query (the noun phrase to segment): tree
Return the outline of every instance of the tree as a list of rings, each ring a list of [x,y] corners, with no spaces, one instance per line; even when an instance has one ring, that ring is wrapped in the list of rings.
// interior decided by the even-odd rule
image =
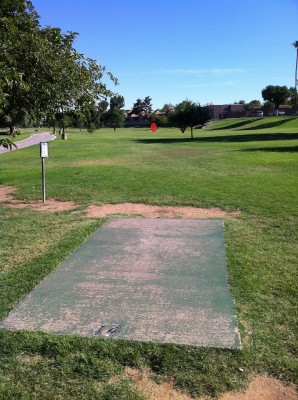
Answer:
[[[206,106],[202,107],[200,105],[193,102],[189,100],[185,100],[177,105],[176,104],[175,111],[169,114],[169,119],[171,124],[180,129],[183,134],[188,127],[189,127],[191,131],[191,139],[193,139],[193,128],[202,128],[208,121],[212,119],[212,113],[209,107]]]
[[[146,96],[143,101],[143,112],[144,110],[146,114],[147,114],[151,113],[152,109],[152,105],[151,103],[152,99],[148,96]]]
[[[93,132],[101,127],[102,119],[102,112],[99,104],[98,106],[94,100],[88,107],[86,105],[85,110],[85,118],[88,132],[93,133]]]
[[[108,107],[109,103],[105,100],[103,100],[97,103],[94,99],[87,99],[83,95],[77,102],[76,107],[72,110],[70,112],[72,116],[72,121],[74,122],[74,126],[77,126],[81,127],[86,125],[88,132],[92,133],[96,130],[100,128],[102,124],[102,116],[106,111]]]
[[[90,110],[94,110],[94,102],[100,102],[113,93],[100,81],[105,72],[105,68],[97,64],[95,60],[88,58],[77,52],[73,46],[74,41],[77,36],[76,33],[69,32],[66,34],[61,34],[60,29],[54,28],[47,28],[46,34],[50,37],[49,42],[52,47],[52,54],[53,58],[50,61],[49,70],[51,75],[49,80],[54,79],[55,84],[50,83],[48,92],[50,94],[46,103],[46,112],[55,113],[61,115],[67,114],[70,110],[77,109],[84,113],[86,111],[89,116]],[[117,80],[109,73],[107,73],[116,84]],[[62,123],[61,128],[64,130],[63,118],[59,118]],[[55,62],[58,57],[59,62]]]
[[[0,63],[0,105],[2,121],[6,121],[6,126],[10,126],[10,134],[14,135],[14,123],[23,119],[32,99],[28,95],[30,83],[28,77],[37,66],[36,58],[35,54],[36,46],[39,42],[38,31],[38,16],[33,7],[30,1],[16,0],[11,1],[7,0],[3,0],[0,4],[0,52],[1,56]]]
[[[274,103],[275,105],[275,110],[278,110],[279,107],[282,103],[284,101],[290,96],[290,91],[288,87],[286,86],[276,86],[270,85],[268,86],[262,90],[262,96],[265,101],[269,101]]]
[[[118,108],[114,107],[116,108],[112,108],[104,114],[103,118],[104,124],[114,128],[114,132],[115,131],[117,127],[122,127],[124,123],[125,117],[124,112]]]
[[[261,108],[262,106],[261,102],[258,100],[253,100],[249,102],[250,103],[245,104],[245,109],[248,110],[252,110],[257,108]]]
[[[295,87],[294,85],[295,91],[295,113],[297,110],[297,87],[298,79],[297,75],[298,61],[298,41],[295,41],[293,44],[296,50],[296,56],[295,73]]]
[[[78,33],[70,32],[62,34],[60,29],[50,27],[42,28],[39,23],[39,17],[30,1],[26,0],[1,0],[0,5],[0,115],[2,121],[6,121],[10,128],[10,134],[14,133],[15,125],[21,123],[26,115],[34,119],[39,115],[45,115],[48,121],[55,122],[58,118],[64,130],[65,115],[78,107],[78,103],[87,102],[87,105],[113,94],[101,80],[105,72],[112,81],[117,85],[117,80],[94,60],[88,58],[77,52],[73,45]]]
[[[99,108],[102,113],[106,112],[108,108],[109,104],[107,100],[105,99],[101,101],[100,101],[98,105]]]
[[[273,112],[275,107],[275,104],[273,102],[267,101],[265,103],[264,101],[263,108],[265,113],[268,114]]]
[[[139,98],[136,101],[133,106],[133,113],[137,115],[139,115],[143,112],[145,112],[147,116],[151,112],[152,108],[151,101],[153,100],[148,96],[146,96],[143,100]]]
[[[112,96],[110,100],[110,107],[111,109],[116,108],[120,109],[124,108],[125,104],[125,101],[123,96],[119,95],[114,95],[116,96]]]
[[[171,112],[175,111],[174,110],[174,106],[170,103],[166,103],[168,104],[164,104],[160,111],[166,114],[167,115]]]
[[[168,124],[168,119],[167,115],[163,114],[151,113],[150,118],[150,122],[154,122],[159,126],[164,126]]]
[[[171,112],[168,116],[170,124],[175,127],[180,129],[182,133],[184,133],[188,126],[188,118],[185,101],[181,103],[176,106],[176,107],[175,111]]]
[[[133,106],[132,110],[134,114],[139,115],[143,110],[143,102],[139,97],[133,105]]]

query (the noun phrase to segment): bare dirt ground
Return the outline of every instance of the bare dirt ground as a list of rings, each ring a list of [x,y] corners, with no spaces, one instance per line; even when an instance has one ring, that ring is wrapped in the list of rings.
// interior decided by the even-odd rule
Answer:
[[[9,207],[22,208],[31,207],[38,211],[51,211],[53,212],[69,210],[75,209],[79,206],[72,201],[64,202],[58,200],[50,199],[44,203],[40,200],[36,201],[23,201],[15,199],[13,194],[18,188],[11,186],[0,186],[0,202],[5,203]]]
[[[218,208],[205,209],[190,207],[155,206],[140,204],[125,203],[123,204],[106,204],[101,206],[91,205],[85,209],[86,217],[96,218],[117,214],[126,215],[140,215],[150,218],[174,218],[178,217],[185,218],[233,218],[240,214],[240,211],[230,212],[226,212]],[[258,376],[253,379],[245,392],[227,393],[217,399],[220,400],[298,400],[298,395],[294,388],[285,386],[278,380],[264,376]],[[141,371],[129,368],[126,368],[124,377],[129,378],[133,381],[137,390],[150,400],[190,400],[192,398],[174,389],[172,383],[157,384],[151,379],[152,375],[149,370]],[[0,202],[5,203],[6,206],[21,208],[31,207],[37,211],[44,211],[53,212],[69,210],[76,210],[79,205],[72,201],[62,202],[58,200],[52,199],[47,200],[45,204],[40,201],[21,201],[16,199],[13,195],[17,188],[10,186],[0,186]],[[198,398],[195,400],[210,400],[210,398]]]
[[[180,207],[172,206],[157,206],[141,204],[125,203],[123,204],[107,204],[100,206],[92,205],[88,207],[86,211],[88,216],[93,217],[102,217],[114,214],[142,215],[149,218],[158,218],[162,217],[167,218],[175,218],[179,217],[190,218],[224,218],[234,216],[240,214],[240,212],[226,212],[218,208],[211,208],[207,209],[184,206]]]
[[[242,392],[230,392],[218,397],[218,400],[298,400],[297,392],[291,387],[286,387],[278,380],[264,376],[258,376],[251,381],[246,391]],[[124,377],[131,379],[134,383],[136,389],[141,393],[149,400],[194,400],[190,397],[174,389],[173,384],[168,382],[160,384],[155,383],[151,378],[152,374],[149,370],[140,371],[132,368],[126,368],[125,370]],[[211,400],[211,397],[197,397],[195,400]]]
[[[86,208],[85,213],[87,217],[98,218],[116,214],[125,215],[141,215],[148,218],[175,218],[179,217],[184,218],[225,218],[234,217],[240,214],[240,211],[229,212],[216,208],[211,208],[205,209],[186,206],[179,207],[173,206],[157,206],[142,204],[125,203],[121,204],[105,204],[100,206],[92,205]],[[9,207],[23,208],[30,207],[38,211],[53,211],[53,212],[70,210],[74,210],[80,205],[70,201],[61,201],[53,199],[47,199],[45,204],[41,200],[37,201],[24,201],[16,200],[13,194],[16,190],[16,188],[11,186],[0,186],[0,202],[4,202]]]

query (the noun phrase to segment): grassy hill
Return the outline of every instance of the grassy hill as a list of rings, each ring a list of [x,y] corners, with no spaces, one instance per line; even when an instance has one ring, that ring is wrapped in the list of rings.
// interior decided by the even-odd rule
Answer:
[[[234,130],[251,130],[258,129],[256,130],[265,129],[272,129],[277,130],[280,128],[283,130],[293,129],[293,132],[297,131],[297,127],[298,123],[297,121],[297,117],[281,116],[273,116],[275,117],[255,118],[251,117],[241,118],[237,118],[231,119],[231,118],[220,120],[215,121],[208,129],[215,130],[223,129]]]

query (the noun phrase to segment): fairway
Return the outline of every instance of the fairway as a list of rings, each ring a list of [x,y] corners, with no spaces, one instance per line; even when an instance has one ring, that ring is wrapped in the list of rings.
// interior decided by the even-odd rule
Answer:
[[[134,2],[114,1],[65,1],[0,0],[0,388],[0,400],[298,400],[298,325],[297,310],[298,276],[298,74],[297,1],[251,2],[188,1]]]
[[[153,134],[147,127],[99,130],[91,135],[84,130],[68,129],[66,141],[59,138],[49,143],[49,156],[46,161],[47,203],[41,206],[41,178],[39,145],[0,155],[1,185],[11,195],[0,201],[0,319],[8,329],[0,329],[0,397],[32,399],[33,387],[38,398],[47,400],[59,396],[64,399],[141,399],[131,394],[132,385],[127,383],[126,368],[149,371],[155,382],[170,382],[181,391],[193,396],[215,396],[222,392],[242,389],[254,376],[276,378],[287,384],[297,384],[297,242],[297,182],[298,118],[290,117],[244,118],[220,120],[203,129],[194,131],[194,140],[174,128],[160,128]],[[206,269],[210,262],[202,263],[202,236],[179,235],[172,253],[160,247],[170,236],[157,239],[146,250],[126,233],[124,242],[111,234],[110,224],[122,221],[142,221],[141,216],[155,220],[158,225],[171,218],[179,223],[214,217],[221,233],[207,236],[212,255],[220,255],[220,262],[212,263],[213,269]],[[220,268],[222,275],[221,284],[228,302],[218,301],[227,323],[218,329],[225,334],[220,338],[212,319],[216,313],[215,301],[208,304],[208,287],[196,281],[209,271],[208,282],[214,284]],[[163,322],[177,321],[183,304],[177,301],[178,290],[189,310],[188,319],[172,326]],[[99,244],[101,257],[91,254],[81,263],[77,254],[92,245]],[[59,302],[72,312],[59,315],[64,326],[55,327],[57,313],[49,314],[50,307],[59,311]],[[130,243],[130,258],[135,262],[125,266],[120,263],[124,256],[126,241]],[[148,260],[155,260],[157,267],[141,272],[141,261],[146,256]],[[124,255],[112,268],[104,263],[106,258],[115,259],[117,253]],[[209,320],[200,319],[200,304],[208,309]],[[26,318],[21,312],[31,305],[31,318]],[[71,262],[77,273],[67,276]],[[204,326],[206,337],[199,336],[199,326]],[[221,244],[218,252],[213,240],[216,236]],[[20,321],[19,330],[14,325],[13,318]],[[237,331],[237,323],[241,336],[241,352]],[[161,274],[159,259],[166,265]],[[70,316],[76,317],[78,322],[70,324]],[[41,304],[42,287],[45,295],[45,303]],[[76,304],[82,300],[82,314]],[[51,281],[53,292],[46,290]],[[80,290],[70,289],[80,283]],[[153,312],[163,321],[152,318]],[[101,276],[97,267],[100,263],[102,267]],[[219,292],[211,290],[220,300]],[[137,247],[139,252],[141,259],[136,258]],[[176,261],[167,264],[165,258]],[[167,229],[168,235],[176,230]],[[198,252],[189,257],[191,251]]]
[[[39,330],[55,333],[74,334],[90,336],[108,336],[145,341],[169,342],[199,346],[208,346],[228,348],[240,348],[240,341],[232,298],[229,291],[224,244],[223,221],[216,220],[122,219],[118,218],[109,221],[93,235],[33,291],[8,317],[2,324],[3,328],[16,329]]]

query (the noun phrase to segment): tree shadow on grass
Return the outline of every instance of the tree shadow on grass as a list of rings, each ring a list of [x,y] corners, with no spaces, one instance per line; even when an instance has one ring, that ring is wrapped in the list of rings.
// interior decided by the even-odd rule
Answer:
[[[163,144],[193,142],[209,143],[234,142],[236,143],[258,141],[264,141],[287,140],[294,140],[298,139],[298,133],[264,133],[262,134],[254,134],[232,135],[219,136],[207,137],[198,137],[193,139],[184,137],[180,138],[157,138],[159,137],[148,139],[134,139],[133,141],[137,143],[148,144]]]
[[[217,128],[216,127],[208,130],[211,130],[209,131],[219,130],[217,131],[224,130],[239,128],[246,125],[260,120],[259,118],[254,118],[256,119],[247,118],[249,119],[242,121],[244,120],[231,124],[232,125],[227,125],[223,127]]]
[[[275,120],[268,122],[261,123],[256,126],[251,127],[247,127],[242,130],[256,130],[273,128],[281,126],[291,121],[296,120],[298,121],[297,117],[293,117],[291,118],[283,119],[279,120]]]
[[[240,151],[249,152],[261,151],[268,152],[286,152],[293,153],[298,152],[298,146],[295,146],[291,147],[266,147],[260,148],[244,149]]]
[[[242,120],[223,127],[217,128],[215,127],[208,130],[212,131],[216,131],[233,129],[242,128],[241,130],[255,130],[272,128],[281,126],[287,123],[296,119],[298,121],[297,117],[291,117],[279,119],[274,119],[280,117],[273,117],[273,118],[269,123],[266,119],[262,124],[262,118],[252,118],[248,117],[246,120]],[[257,122],[258,120],[259,124],[255,126],[249,127],[245,127],[245,126],[255,122]]]

